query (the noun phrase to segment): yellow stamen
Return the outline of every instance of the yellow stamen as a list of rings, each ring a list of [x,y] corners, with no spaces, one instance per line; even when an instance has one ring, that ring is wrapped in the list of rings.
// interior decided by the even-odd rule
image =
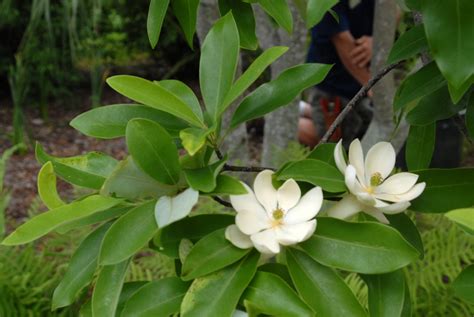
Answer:
[[[370,179],[370,183],[371,187],[375,187],[381,184],[383,181],[382,175],[378,172],[377,172],[373,174],[372,175]]]
[[[278,208],[275,210],[274,210],[272,214],[273,218],[273,219],[271,223],[272,228],[274,228],[279,226],[282,224],[282,220],[284,216],[284,212],[282,209]]]

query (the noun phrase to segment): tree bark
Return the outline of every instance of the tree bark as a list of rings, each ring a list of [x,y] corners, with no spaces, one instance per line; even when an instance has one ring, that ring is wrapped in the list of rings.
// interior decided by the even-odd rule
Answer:
[[[259,6],[254,6],[257,18],[257,34],[259,38],[260,46],[264,49],[277,45],[289,46],[289,50],[271,66],[271,71],[272,79],[275,79],[284,69],[304,62],[307,53],[306,40],[307,30],[303,19],[293,1],[288,1],[293,15],[293,33],[289,34],[281,28],[276,28],[271,22],[268,17]],[[264,138],[263,143],[262,166],[275,166],[275,155],[278,151],[286,148],[291,141],[297,141],[298,118],[299,119],[298,99],[288,105],[277,110],[265,116]]]
[[[379,141],[391,140],[397,152],[402,148],[408,134],[408,126],[403,121],[398,128],[396,135],[392,138],[395,127],[393,120],[393,99],[396,90],[393,73],[389,73],[373,87],[373,93],[374,115],[367,131],[362,140],[362,146],[366,150]],[[373,30],[373,55],[371,63],[371,73],[374,74],[384,67],[389,53],[394,41],[395,34],[397,23],[397,9],[396,0],[376,0]]]

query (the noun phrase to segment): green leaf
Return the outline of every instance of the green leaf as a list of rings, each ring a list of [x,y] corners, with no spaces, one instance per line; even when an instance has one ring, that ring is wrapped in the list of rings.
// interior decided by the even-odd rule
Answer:
[[[118,75],[107,78],[107,82],[111,88],[123,95],[137,102],[171,114],[192,124],[199,127],[203,127],[204,123],[182,99],[171,91],[165,88],[161,85],[157,85],[150,81],[139,77],[127,75]]]
[[[455,87],[448,82],[448,88],[451,99],[454,104],[458,103],[474,83],[474,74],[470,79],[466,81],[463,85],[458,88]]]
[[[123,261],[131,257],[146,245],[153,237],[157,233],[158,228],[154,219],[154,210],[155,200],[134,208],[114,222],[106,234],[103,240],[100,252],[99,261],[100,265],[112,265]]]
[[[265,70],[271,64],[277,59],[283,55],[288,49],[288,47],[279,46],[275,46],[268,49],[255,59],[255,60],[246,70],[235,82],[231,87],[224,100],[222,109],[219,114],[225,111],[225,109],[241,95],[258,79]]]
[[[170,135],[158,124],[146,119],[132,119],[127,126],[126,136],[127,146],[134,161],[138,166],[141,169],[156,180],[163,183],[171,185],[178,183],[180,176],[180,167],[177,149]]]
[[[440,213],[449,211],[455,209],[472,207],[474,204],[474,195],[471,194],[474,187],[474,168],[457,168],[455,169],[432,169],[416,171],[419,176],[418,182],[426,182],[426,187],[423,193],[417,199],[413,200],[409,210],[431,213]]]
[[[159,198],[156,204],[154,213],[156,222],[160,228],[162,228],[170,224],[178,221],[186,217],[191,211],[194,206],[197,202],[199,197],[199,192],[191,188],[189,188],[181,193],[173,197],[167,196],[163,196]]]
[[[371,317],[398,317],[402,316],[406,298],[405,293],[406,289],[404,271],[399,270],[390,273],[377,275],[366,275],[362,276],[368,287],[369,311]]]
[[[317,160],[322,161],[333,166],[336,166],[334,158],[334,152],[336,145],[335,143],[323,143],[325,144],[321,144],[316,147],[308,154],[307,159],[313,159]]]
[[[169,316],[179,313],[181,302],[189,287],[189,283],[184,282],[176,277],[168,277],[156,281],[150,282],[141,288],[128,300],[122,313],[122,316],[134,316],[138,317],[153,316]]]
[[[330,192],[344,192],[346,188],[343,175],[334,167],[322,161],[311,159],[306,159],[301,161],[297,161],[284,166],[283,170],[279,171],[278,174],[277,179],[282,180],[293,178],[294,180],[307,182],[320,187],[324,190]]]
[[[460,297],[469,302],[474,304],[474,265],[470,265],[462,271],[458,277],[455,280],[452,285],[456,294]]]
[[[199,4],[199,0],[172,0],[172,8],[175,15],[184,33],[189,46],[193,49],[193,39],[196,27],[197,13]]]
[[[95,189],[100,189],[105,180],[115,167],[117,162],[114,158],[98,152],[90,152],[87,154],[78,156],[61,158],[51,156],[44,152],[42,146],[38,143],[36,143],[36,158],[42,165],[49,161],[52,163],[55,173],[65,181],[78,186]]]
[[[217,176],[216,181],[216,185],[214,189],[208,194],[224,195],[222,194],[233,195],[238,195],[245,194],[248,192],[247,191],[240,181],[230,176],[221,174]]]
[[[122,290],[123,284],[130,260],[125,260],[123,262],[113,265],[103,267],[98,276],[92,296],[92,316],[110,317],[114,317],[116,312],[120,295]]]
[[[472,26],[472,12],[474,12],[474,2],[470,0],[456,0],[448,2],[440,1],[421,1],[421,10],[427,38],[433,56],[441,71],[450,84],[457,88],[461,87],[474,73],[474,65],[470,52],[474,52],[474,34]]]
[[[469,97],[469,99],[466,111],[465,119],[466,125],[469,135],[471,139],[474,139],[474,93],[472,93]]]
[[[52,301],[52,308],[53,310],[73,304],[80,291],[85,287],[90,284],[94,276],[95,271],[97,267],[97,260],[102,240],[106,232],[109,228],[111,224],[105,224],[95,230],[84,239],[74,253],[69,263],[69,265],[61,281],[54,291]]]
[[[214,215],[199,215],[187,218],[172,224],[164,228],[160,229],[159,234],[154,238],[153,242],[159,249],[159,251],[170,257],[178,258],[178,248],[181,240],[186,238],[194,242],[197,241],[213,231],[223,228],[235,223],[235,216],[232,215],[216,214]]]
[[[189,185],[196,190],[209,193],[215,189],[217,184],[216,179],[219,173],[222,169],[225,163],[226,163],[226,159],[223,159],[212,164],[198,169],[184,170],[185,177]]]
[[[320,22],[324,16],[333,6],[339,2],[339,0],[308,0],[306,10],[306,25],[308,29],[311,28]]]
[[[181,305],[181,316],[186,317],[218,316],[221,317],[231,317],[242,294],[254,276],[260,256],[257,252],[252,252],[240,261],[219,271],[206,276],[195,279],[185,296]]]
[[[313,258],[320,263],[332,267],[352,272],[368,274],[377,274],[391,272],[403,267],[416,260],[419,255],[418,251],[406,241],[398,231],[388,226],[374,222],[353,223],[331,218],[318,218],[317,229],[315,235],[301,244],[302,248]]]
[[[149,41],[152,48],[155,48],[158,42],[162,26],[169,4],[169,0],[151,0],[148,12],[147,23],[147,32]]]
[[[420,254],[420,259],[424,258],[424,249],[423,242],[417,227],[410,218],[404,213],[400,213],[392,215],[385,215],[388,219],[390,223],[389,225],[397,230],[411,245],[417,249]]]
[[[427,42],[424,30],[423,25],[417,25],[412,28],[401,35],[394,44],[391,50],[387,59],[387,64],[392,64],[404,60],[408,59],[424,51],[428,50],[428,42]]]
[[[203,115],[201,107],[198,99],[192,89],[184,83],[178,80],[164,80],[160,81],[155,81],[154,83],[163,87],[171,92],[183,100],[200,120],[203,121]]]
[[[444,215],[452,221],[456,223],[467,232],[471,234],[474,234],[474,208],[464,208],[460,209],[457,209],[450,211]]]
[[[211,131],[197,128],[188,128],[180,131],[179,135],[183,146],[189,154],[189,155],[193,156],[206,144],[207,138]]]
[[[258,45],[258,40],[255,31],[256,27],[254,13],[251,4],[242,1],[228,0],[219,0],[218,2],[221,15],[222,17],[230,11],[232,11],[239,33],[240,42],[240,46],[245,49],[253,50],[257,49]]]
[[[167,185],[159,182],[149,176],[138,168],[131,157],[127,157],[125,160],[120,162],[112,172],[105,182],[101,190],[101,194],[105,196],[112,195],[110,196],[125,198],[131,200],[150,198],[157,198],[166,195],[173,195],[177,193],[178,189],[177,185]]]
[[[130,282],[124,283],[122,289],[117,306],[116,312],[116,316],[121,316],[123,310],[125,305],[128,301],[137,291],[148,283],[147,281],[137,281],[133,282]]]
[[[331,65],[317,64],[302,64],[287,69],[280,74],[276,79],[259,87],[246,97],[241,103],[232,117],[231,126],[233,128],[242,123],[252,119],[260,117],[282,106],[285,106],[298,96],[301,91],[317,84],[323,80],[331,68]]]
[[[398,89],[394,98],[394,110],[397,111],[405,107],[409,103],[434,92],[442,87],[446,85],[446,81],[440,72],[435,62],[431,62],[416,72],[407,77],[402,83]]]
[[[287,0],[258,0],[258,2],[265,12],[269,15],[284,29],[291,34],[293,27],[293,19],[291,11],[286,1]]]
[[[435,122],[430,124],[422,126],[410,125],[409,134],[407,140],[405,156],[408,168],[409,171],[415,170],[424,169],[429,167],[432,157],[434,151],[436,134],[436,126]]]
[[[412,125],[426,125],[436,121],[449,118],[456,114],[466,106],[464,100],[455,105],[452,102],[446,85],[436,91],[425,96],[420,101],[407,115],[406,120]]]
[[[250,302],[254,308],[258,309],[262,313],[267,315],[276,316],[298,317],[307,316],[315,316],[314,312],[303,302],[295,291],[281,278],[275,274],[263,272],[257,272],[254,278],[246,290],[242,297],[246,301]]]
[[[293,288],[294,288],[293,282],[289,273],[287,266],[283,264],[279,263],[266,263],[258,267],[258,271],[264,272],[271,273],[278,276],[282,279],[289,285]]]
[[[38,174],[37,187],[38,185],[38,193],[42,201],[48,209],[53,209],[61,206],[65,204],[60,197],[57,191],[56,182],[56,177],[52,163],[49,161],[43,165]]]
[[[70,204],[62,206],[40,214],[32,218],[28,221],[20,226],[6,238],[2,242],[3,245],[15,245],[28,243],[39,238],[65,223],[85,217],[97,212],[108,209],[120,203],[121,200],[109,197],[105,197],[97,195],[91,195],[82,200],[73,202]]]
[[[163,126],[172,136],[177,137],[179,130],[187,127],[187,123],[166,112],[155,109],[147,106],[128,104],[117,104],[96,108],[83,113],[73,119],[69,124],[75,129],[88,136],[104,139],[111,139],[125,136],[126,126],[129,121],[136,118],[148,119],[156,122]]]
[[[234,80],[238,60],[239,50],[239,39],[238,30],[233,17],[232,13],[229,13],[216,22],[209,32],[204,41],[201,48],[201,53],[199,75],[201,91],[206,108],[214,121],[216,121],[219,114],[224,110],[224,99],[229,91]]]
[[[295,249],[288,249],[286,255],[289,271],[298,292],[306,303],[315,311],[318,316],[331,317],[352,316],[350,317],[362,316],[366,317],[367,315],[365,311],[357,300],[353,293],[338,274],[331,269],[320,264],[315,261],[309,256],[303,252]],[[338,256],[341,253],[337,252]]]
[[[236,247],[224,237],[225,228],[223,228],[209,234],[197,242],[191,250],[183,264],[181,278],[186,281],[189,281],[216,271],[232,264],[244,257],[252,249],[241,249]]]

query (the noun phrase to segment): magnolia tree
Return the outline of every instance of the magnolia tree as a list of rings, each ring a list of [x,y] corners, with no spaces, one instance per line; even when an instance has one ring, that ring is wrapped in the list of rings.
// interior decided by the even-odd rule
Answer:
[[[86,288],[92,288],[92,295],[82,312],[96,316],[231,316],[235,314],[289,316],[411,316],[410,296],[402,268],[423,257],[423,246],[417,228],[405,212],[443,213],[470,233],[474,232],[474,169],[428,169],[434,145],[436,121],[455,116],[462,110],[467,111],[464,129],[474,135],[474,99],[470,93],[474,78],[474,40],[474,1],[406,0],[406,6],[422,15],[423,22],[400,36],[391,51],[386,65],[352,100],[329,129],[322,141],[305,159],[285,163],[276,170],[255,166],[230,166],[228,154],[220,152],[220,146],[230,132],[252,119],[262,116],[288,104],[303,90],[322,81],[332,66],[319,64],[302,64],[286,69],[275,79],[262,85],[240,98],[269,65],[285,53],[285,46],[266,49],[237,79],[235,75],[240,47],[257,48],[253,8],[259,6],[283,28],[291,30],[291,15],[284,0],[233,1],[219,1],[221,14],[202,43],[199,74],[202,104],[190,88],[178,80],[151,80],[125,75],[113,76],[106,81],[113,89],[137,103],[105,106],[80,115],[71,122],[72,126],[86,135],[102,139],[125,137],[130,156],[121,161],[97,152],[69,158],[52,157],[37,144],[36,157],[43,165],[38,176],[39,195],[49,210],[30,219],[2,241],[4,245],[26,244],[53,231],[65,233],[86,225],[92,230],[74,253],[63,279],[53,294],[53,309],[71,305]],[[394,171],[396,153],[389,142],[376,143],[364,156],[359,140],[354,140],[346,153],[341,144],[324,143],[356,103],[378,80],[403,61],[421,53],[430,55],[433,60],[403,81],[393,101],[397,121],[408,120],[410,130],[405,153],[409,172]],[[145,248],[174,259],[176,276],[143,283],[123,283],[130,261]],[[172,0],[170,5],[188,40],[192,44],[199,1]],[[152,46],[156,45],[169,0],[151,0],[147,30]],[[469,301],[474,301],[474,267],[465,262],[465,269],[452,284],[458,295]],[[74,185],[90,189],[90,193],[71,202],[65,202],[56,191],[56,176]],[[342,278],[350,272],[360,275],[368,287],[368,306],[361,304]],[[229,208],[228,212],[193,215],[192,210],[201,196],[211,197]],[[314,25],[336,1],[307,0],[307,26]],[[228,126],[221,125],[222,117],[237,99],[238,104]],[[249,186],[234,176],[252,172],[253,184]]]

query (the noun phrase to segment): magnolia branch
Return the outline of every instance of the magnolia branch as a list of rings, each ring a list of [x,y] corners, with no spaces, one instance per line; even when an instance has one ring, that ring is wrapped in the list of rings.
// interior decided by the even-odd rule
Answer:
[[[380,71],[373,77],[369,81],[366,85],[361,88],[357,93],[348,103],[334,121],[328,129],[325,134],[321,139],[318,144],[319,145],[327,142],[332,135],[336,129],[342,122],[356,104],[363,98],[364,98],[372,87],[387,74],[392,70],[397,67],[403,63],[403,61],[401,61],[390,65],[384,68]]]
[[[274,169],[269,167],[251,166],[237,166],[226,164],[225,164],[223,168],[224,171],[241,172],[260,172],[264,170],[276,170]],[[215,152],[217,156],[221,161],[224,157],[220,150],[217,148],[215,148]]]
[[[212,195],[213,200],[214,200],[220,204],[226,207],[232,207],[232,204],[229,202],[220,198],[221,197],[213,196]]]

